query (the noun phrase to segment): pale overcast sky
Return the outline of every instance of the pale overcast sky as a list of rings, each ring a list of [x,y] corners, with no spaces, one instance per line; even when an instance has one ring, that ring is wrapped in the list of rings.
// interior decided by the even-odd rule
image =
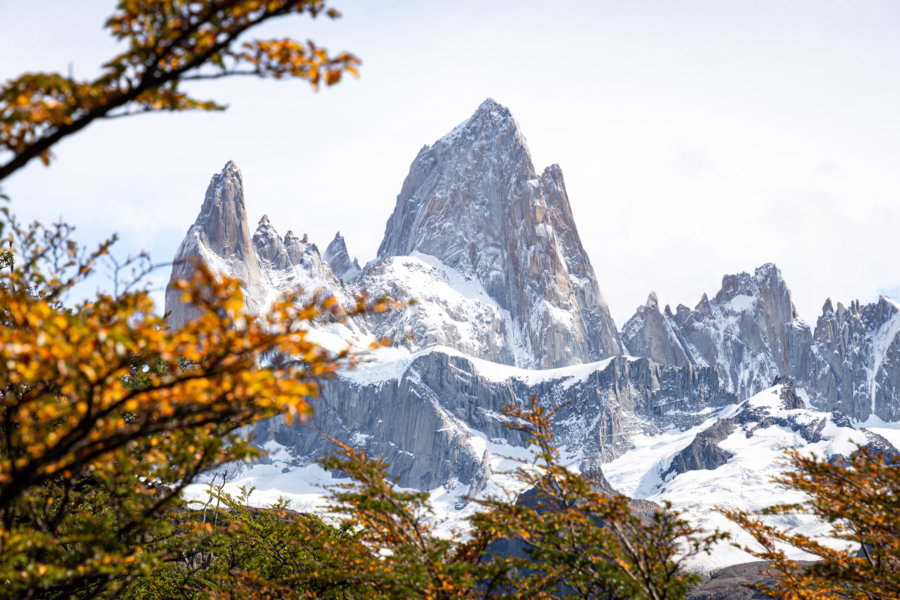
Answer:
[[[553,162],[561,164],[580,234],[614,316],[620,325],[654,289],[663,303],[695,305],[703,292],[716,293],[723,274],[747,271],[769,261],[780,266],[802,316],[813,325],[824,300],[872,302],[882,293],[900,298],[900,1],[561,1],[333,2],[345,15],[335,22],[294,18],[272,23],[259,35],[307,37],[332,50],[351,50],[363,60],[361,77],[314,94],[304,82],[242,80],[197,84],[190,91],[231,104],[225,114],[156,114],[94,125],[55,148],[57,159],[49,169],[35,163],[3,184],[19,216],[44,219],[63,218],[77,225],[84,241],[119,232],[122,252],[146,249],[158,260],[170,260],[200,207],[210,176],[232,158],[242,170],[252,228],[265,212],[279,231],[305,232],[323,249],[338,229],[345,235],[350,252],[363,262],[373,259],[407,170],[416,153],[468,117],[487,96],[509,107],[525,133],[538,171]],[[0,3],[0,77],[7,79],[27,70],[57,70],[89,78],[116,47],[101,26],[115,4],[112,0],[40,0]]]

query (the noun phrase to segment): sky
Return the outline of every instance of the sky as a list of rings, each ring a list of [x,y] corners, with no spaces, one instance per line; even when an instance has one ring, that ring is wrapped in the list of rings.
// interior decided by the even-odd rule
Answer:
[[[409,166],[420,148],[447,133],[489,96],[510,108],[526,137],[538,172],[553,162],[561,165],[578,229],[614,318],[621,325],[654,290],[663,304],[695,306],[703,293],[715,294],[725,273],[750,272],[767,261],[779,265],[802,317],[813,326],[825,300],[875,302],[880,294],[900,298],[900,2],[806,0],[704,1],[391,1],[348,0],[330,3],[345,15],[337,21],[294,17],[272,22],[254,36],[311,39],[333,51],[348,50],[362,58],[361,76],[314,93],[304,81],[236,80],[197,83],[185,88],[201,99],[211,98],[230,105],[225,113],[155,114],[94,124],[54,148],[56,159],[49,169],[35,162],[3,182],[14,212],[24,219],[65,220],[77,226],[77,237],[88,244],[118,232],[120,257],[146,249],[156,261],[169,261],[199,211],[210,177],[232,159],[242,171],[251,229],[265,213],[279,232],[306,233],[323,250],[338,229],[361,264],[373,259]],[[111,0],[0,2],[0,80],[28,71],[62,71],[88,79],[118,48],[101,26],[116,4]]]

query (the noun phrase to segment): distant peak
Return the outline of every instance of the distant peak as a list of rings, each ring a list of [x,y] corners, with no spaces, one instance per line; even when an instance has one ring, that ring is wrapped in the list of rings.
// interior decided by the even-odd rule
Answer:
[[[489,115],[492,117],[504,120],[511,118],[511,112],[507,107],[502,105],[491,98],[487,98],[478,107],[472,117],[483,115]]]
[[[341,235],[340,231],[337,231],[334,237],[334,240],[343,240],[343,236]]]
[[[543,176],[548,176],[556,177],[561,176],[562,172],[561,168],[558,163],[554,163],[544,168]]]
[[[240,173],[240,170],[236,164],[233,160],[228,160],[225,164],[221,172],[223,174],[230,172],[235,172]]]
[[[659,301],[658,297],[655,291],[651,291],[648,297],[646,302],[646,306],[652,308],[657,308],[658,310]]]
[[[475,140],[495,139],[505,132],[512,132],[512,137],[520,139],[523,145],[525,141],[524,137],[519,130],[519,127],[508,108],[489,98],[480,104],[472,115],[436,142],[434,146],[439,146],[443,143],[452,146],[459,143],[468,146]],[[424,146],[423,151],[427,150],[429,146]]]
[[[268,216],[264,214],[261,218],[259,222],[259,225],[269,225],[270,223]]]
[[[767,278],[772,277],[781,278],[781,273],[777,266],[773,263],[769,262],[762,265],[755,270],[755,275],[759,278]]]
[[[478,107],[477,111],[490,111],[499,110],[509,112],[508,108],[502,105],[496,101],[492,98],[488,97]]]

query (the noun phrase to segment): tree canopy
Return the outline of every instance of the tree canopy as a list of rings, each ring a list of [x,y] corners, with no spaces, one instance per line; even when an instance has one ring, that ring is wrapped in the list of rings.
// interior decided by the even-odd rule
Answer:
[[[245,33],[270,20],[292,15],[339,17],[340,13],[322,0],[121,0],[105,25],[114,38],[126,44],[126,49],[106,62],[98,78],[84,82],[60,73],[28,72],[0,87],[0,164],[0,182],[36,157],[49,165],[52,146],[95,121],[157,111],[222,110],[226,107],[216,101],[195,99],[181,89],[184,82],[242,76],[304,79],[317,89],[322,82],[329,86],[339,81],[344,73],[358,75],[359,58],[348,52],[333,54],[311,41],[300,42],[290,38],[245,41]]]
[[[790,468],[776,480],[781,487],[804,492],[807,499],[800,503],[774,505],[754,514],[741,510],[724,510],[724,514],[753,536],[760,547],[744,547],[746,551],[770,563],[769,571],[775,578],[775,584],[754,586],[768,595],[789,600],[815,600],[828,598],[883,600],[900,598],[900,457],[887,458],[862,447],[849,458],[837,458],[830,461],[814,455],[802,455],[794,450],[788,450]],[[769,515],[813,515],[829,527],[828,538],[844,542],[845,548],[841,549],[792,529],[780,528],[767,523]],[[788,557],[785,547],[804,551],[819,559],[807,565]]]

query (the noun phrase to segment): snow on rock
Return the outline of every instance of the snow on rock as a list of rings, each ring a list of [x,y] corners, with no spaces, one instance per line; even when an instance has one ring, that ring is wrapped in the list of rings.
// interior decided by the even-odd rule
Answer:
[[[588,258],[579,239],[559,166],[553,165],[540,174],[535,171],[524,136],[508,109],[488,99],[463,123],[429,147],[424,147],[411,165],[377,255],[380,260],[419,253],[436,257],[439,261],[462,276],[476,280],[498,308],[509,313],[509,327],[500,332],[505,347],[520,346],[523,352],[499,356],[472,355],[526,367],[555,367],[601,359],[621,352],[621,345]]]
[[[713,299],[705,295],[695,307],[661,308],[654,293],[625,325],[619,338],[576,229],[560,167],[535,171],[524,136],[506,107],[488,99],[464,122],[416,156],[401,190],[376,259],[361,270],[338,233],[322,255],[306,235],[280,234],[265,216],[250,235],[240,170],[231,162],[212,177],[198,216],[178,250],[171,280],[190,277],[197,261],[242,281],[247,309],[257,314],[287,290],[329,294],[349,306],[358,292],[418,301],[405,309],[317,327],[309,336],[328,349],[361,348],[386,337],[392,341],[337,377],[322,381],[322,395],[314,401],[313,428],[386,459],[401,485],[429,491],[447,532],[475,508],[464,495],[500,493],[510,485],[502,455],[527,456],[522,435],[508,428],[503,406],[524,404],[532,394],[558,411],[554,430],[570,465],[606,463],[602,470],[619,492],[652,500],[670,499],[700,526],[725,526],[711,506],[729,503],[751,509],[791,498],[773,489],[768,479],[779,470],[780,448],[797,447],[827,456],[852,452],[856,441],[874,445],[900,442],[900,306],[886,297],[868,305],[827,302],[813,332],[797,317],[788,287],[774,264],[763,265],[752,274],[726,275]],[[258,487],[251,502],[264,505],[286,495],[297,509],[322,508],[326,494],[317,486],[335,481],[313,462],[331,449],[320,435],[275,417],[252,428],[258,444],[269,450],[268,459],[230,472],[228,491],[247,484]],[[187,321],[193,314],[170,288],[165,302],[174,326]],[[713,556],[718,566],[748,558],[723,546]],[[800,389],[787,394],[789,376]],[[188,495],[204,496],[201,488],[193,487]]]
[[[337,276],[343,280],[349,281],[356,277],[362,270],[357,260],[350,258],[343,236],[338,231],[333,240],[329,244],[323,256],[323,259]]]
[[[767,264],[758,268],[753,275],[742,273],[723,277],[721,289],[712,300],[705,295],[693,310],[680,305],[674,315],[667,307],[665,313],[660,312],[657,304],[649,302],[623,327],[623,340],[630,353],[639,356],[646,356],[666,364],[716,365],[728,379],[730,389],[745,397],[765,388],[780,374],[786,374],[791,351],[795,346],[795,329],[784,326],[798,320],[789,290],[775,264]]]
[[[753,511],[776,503],[802,501],[802,494],[775,487],[771,480],[785,469],[784,449],[794,448],[826,458],[850,455],[858,446],[873,443],[872,432],[856,428],[845,417],[807,408],[795,408],[804,404],[791,396],[794,392],[791,384],[783,384],[766,389],[737,406],[726,407],[715,412],[702,424],[684,431],[671,430],[655,436],[635,436],[635,448],[602,467],[611,485],[625,494],[658,502],[668,500],[694,524],[708,531],[719,528],[730,532],[738,543],[753,544],[751,538],[713,509],[737,507]],[[668,472],[671,461],[695,439],[720,423],[732,423],[732,432],[718,442],[718,447],[730,455],[728,461],[714,469],[694,469],[678,474]],[[720,545],[711,557],[700,557],[693,567],[709,570],[752,560],[751,556],[729,545]],[[797,528],[808,535],[819,536],[824,534],[826,528],[807,517],[772,520],[776,524]],[[794,551],[793,557],[799,559],[810,558]]]
[[[668,306],[661,312],[654,293],[623,326],[622,339],[629,353],[672,365],[714,365],[727,377],[729,389],[746,398],[766,388],[778,376],[789,376],[805,389],[812,404],[826,410],[838,409],[861,423],[873,415],[888,421],[900,421],[900,320],[897,303],[885,297],[867,306],[853,301],[847,309],[839,302],[836,309],[828,299],[813,332],[797,315],[789,290],[775,264],[765,264],[752,274],[725,275],[720,290],[712,300],[705,294],[693,310],[680,304],[674,315]]]

